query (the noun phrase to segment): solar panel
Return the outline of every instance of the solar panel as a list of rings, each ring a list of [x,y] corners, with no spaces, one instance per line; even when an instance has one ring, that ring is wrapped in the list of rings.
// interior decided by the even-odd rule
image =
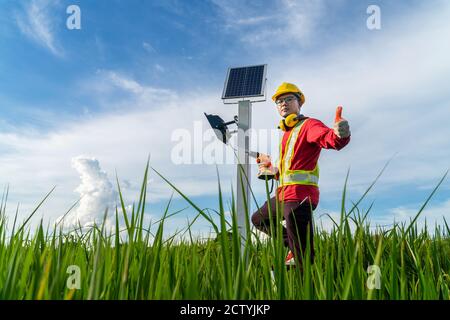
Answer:
[[[235,68],[230,68],[228,71],[223,94],[222,99],[228,99],[249,97],[264,96],[264,86],[266,78],[266,69],[267,65],[257,65],[259,66],[254,66]]]

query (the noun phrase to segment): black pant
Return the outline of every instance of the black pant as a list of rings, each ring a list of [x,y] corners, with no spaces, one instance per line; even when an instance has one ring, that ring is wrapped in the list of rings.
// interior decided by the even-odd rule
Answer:
[[[309,235],[310,253],[310,260],[312,264],[314,261],[313,231],[312,211],[317,207],[306,200],[302,203],[301,201],[295,202],[278,202],[279,211],[283,213],[282,219],[286,219],[286,228],[283,227],[283,235],[284,245],[290,248],[297,260],[301,265],[302,254],[305,255],[307,246],[307,238]],[[251,218],[253,224],[258,230],[270,235],[275,233],[270,231],[270,220],[268,204],[269,201],[266,201],[262,208],[254,213]],[[270,199],[270,207],[273,227],[276,231],[276,210],[277,200],[275,196]]]

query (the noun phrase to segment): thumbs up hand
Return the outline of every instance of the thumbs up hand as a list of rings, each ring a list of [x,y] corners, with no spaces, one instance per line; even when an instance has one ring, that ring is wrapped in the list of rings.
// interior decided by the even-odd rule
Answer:
[[[338,106],[336,110],[335,122],[334,125],[333,129],[335,134],[340,138],[346,138],[350,136],[350,131],[348,121],[343,118],[342,117],[342,106]]]

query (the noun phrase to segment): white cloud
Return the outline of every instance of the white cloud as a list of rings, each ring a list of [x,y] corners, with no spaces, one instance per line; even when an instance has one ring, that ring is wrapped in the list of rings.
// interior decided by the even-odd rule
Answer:
[[[118,87],[124,90],[129,91],[135,94],[141,94],[144,92],[144,88],[140,84],[135,81],[121,76],[114,72],[110,71],[107,74],[110,80]]]
[[[165,70],[165,68],[159,64],[155,64],[155,67],[156,71],[160,72],[164,72]]]
[[[24,12],[16,15],[16,20],[17,24],[22,33],[35,42],[44,47],[57,56],[63,56],[64,54],[63,50],[57,43],[54,30],[55,28],[55,22],[50,9],[59,1],[51,0],[33,0],[25,5]]]
[[[444,218],[449,224],[450,220],[450,199],[437,204],[428,204],[420,214],[416,222],[417,230],[423,230],[427,225],[428,232],[434,233],[436,226],[440,226],[441,231],[446,232]],[[423,204],[418,203],[413,205],[403,205],[389,209],[387,213],[381,216],[371,217],[370,216],[371,224],[376,225],[384,226],[387,228],[392,228],[395,224],[409,226],[409,225],[418,213]]]
[[[236,20],[235,24],[238,25],[257,25],[263,22],[269,21],[273,18],[269,16],[256,16],[258,17],[253,17],[243,18]]]
[[[145,41],[142,44],[143,48],[148,52],[151,53],[155,53],[156,51],[156,49],[149,43]]]
[[[408,227],[411,222],[415,218],[423,204],[420,203],[402,205],[392,208],[381,214],[368,214],[365,223],[370,225],[370,230],[374,231],[380,228],[386,230],[393,228],[395,224]],[[450,198],[442,202],[438,203],[429,202],[420,214],[416,222],[417,230],[423,230],[426,224],[429,232],[434,234],[435,226],[440,226],[441,231],[446,232],[444,219],[450,224]],[[332,218],[339,226],[340,222],[340,213],[321,207],[317,208],[314,215],[315,225],[320,229],[329,232],[333,229],[334,225]],[[353,232],[357,229],[350,218],[349,223],[351,231]],[[350,217],[355,217],[353,213]]]
[[[114,94],[118,89],[125,93],[131,94],[125,102],[126,103],[134,102],[132,106],[127,105],[127,109],[136,109],[138,106],[147,108],[149,103],[153,105],[164,101],[168,101],[173,104],[178,98],[178,94],[174,91],[162,88],[156,88],[151,86],[147,86],[139,83],[129,76],[110,70],[97,70],[96,75],[91,79],[85,80],[79,85],[81,90],[89,94],[98,93]],[[162,66],[156,65],[155,68],[160,71],[161,71]],[[115,106],[120,105],[117,101],[113,101]],[[107,109],[111,109],[108,105]]]
[[[106,218],[105,223],[106,227],[110,229],[115,225],[111,217],[114,217],[117,194],[110,181],[106,172],[102,170],[98,160],[94,158],[90,158],[83,156],[79,156],[72,159],[72,166],[77,171],[80,176],[81,182],[75,191],[80,195],[80,200],[78,206],[64,218],[63,224],[67,227],[77,227],[80,225],[83,227],[93,226],[94,224],[101,225],[104,217]],[[107,209],[107,216],[104,216]]]
[[[113,176],[116,169],[120,180],[132,181],[132,187],[123,189],[125,198],[137,200],[147,158],[151,154],[151,165],[178,187],[188,196],[213,195],[217,194],[217,184],[215,166],[207,165],[173,165],[171,158],[171,150],[174,144],[171,138],[173,130],[181,128],[192,131],[194,121],[202,122],[203,130],[209,128],[202,111],[213,112],[222,104],[220,100],[194,94],[180,98],[172,91],[149,87],[113,72],[105,71],[95,77],[95,81],[102,79],[100,86],[110,87],[128,92],[132,96],[116,101],[112,112],[84,119],[66,121],[50,132],[46,133],[20,131],[0,133],[0,148],[9,151],[0,155],[0,175],[3,183],[9,183],[11,187],[10,198],[12,202],[20,201],[23,215],[32,210],[33,206],[38,203],[45,191],[57,184],[56,190],[44,205],[41,212],[48,218],[55,218],[60,216],[79,198],[74,192],[79,183],[79,177],[71,166],[71,159],[81,154],[89,155],[102,164],[102,170]],[[81,215],[88,221],[95,213],[85,214],[88,206],[95,204],[93,210],[98,213],[100,204],[104,205],[112,191],[103,187],[108,183],[100,178],[100,170],[95,161],[76,160],[76,167],[85,182],[78,190],[87,193],[90,185],[102,186],[103,194],[97,194],[98,198],[85,197],[85,209]],[[153,181],[149,183],[147,201],[152,202],[168,199],[174,190],[151,170],[149,174]],[[226,172],[221,178],[227,181],[230,166],[218,166]]]
[[[219,8],[225,22],[226,29],[234,31],[239,36],[241,41],[251,45],[265,46],[295,41],[295,46],[305,46],[318,39],[313,36],[318,33],[321,28],[320,21],[326,13],[326,8],[323,0],[303,0],[299,1],[285,0],[276,1],[274,9],[269,10],[264,6],[246,3],[241,1],[217,0],[212,1]]]

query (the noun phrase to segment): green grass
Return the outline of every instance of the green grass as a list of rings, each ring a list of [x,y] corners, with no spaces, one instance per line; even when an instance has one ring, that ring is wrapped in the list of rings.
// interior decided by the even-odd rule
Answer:
[[[450,231],[445,219],[443,228],[436,225],[434,232],[418,229],[416,222],[422,211],[446,176],[445,174],[410,224],[396,224],[389,229],[371,228],[367,220],[371,207],[364,211],[358,207],[376,180],[350,210],[345,209],[347,178],[344,185],[340,218],[330,233],[315,229],[315,263],[311,266],[306,258],[303,272],[298,268],[287,271],[283,263],[286,252],[280,237],[264,241],[260,240],[248,226],[245,239],[238,234],[235,206],[231,205],[231,219],[227,220],[219,179],[218,184],[218,206],[214,216],[210,215],[211,210],[202,210],[164,177],[159,175],[195,209],[198,215],[186,226],[183,238],[180,233],[169,235],[164,233],[165,225],[176,212],[171,212],[169,202],[161,220],[151,225],[144,225],[147,180],[149,165],[147,165],[138,202],[127,212],[119,185],[120,207],[115,209],[115,230],[106,230],[104,223],[85,230],[64,231],[61,224],[52,228],[44,228],[42,221],[33,234],[27,225],[42,202],[20,226],[15,219],[11,228],[5,213],[7,194],[3,196],[0,208],[0,299],[394,299],[450,299]],[[215,233],[211,240],[201,240],[192,236],[191,229],[199,219],[207,219]],[[369,276],[366,269],[371,265],[378,265],[381,271],[381,288],[369,290],[366,284]],[[80,268],[80,289],[69,289],[67,268],[74,264]],[[122,215],[126,226],[124,230],[118,225]],[[274,267],[274,281],[270,275]],[[281,223],[276,223],[274,227],[281,228]]]

